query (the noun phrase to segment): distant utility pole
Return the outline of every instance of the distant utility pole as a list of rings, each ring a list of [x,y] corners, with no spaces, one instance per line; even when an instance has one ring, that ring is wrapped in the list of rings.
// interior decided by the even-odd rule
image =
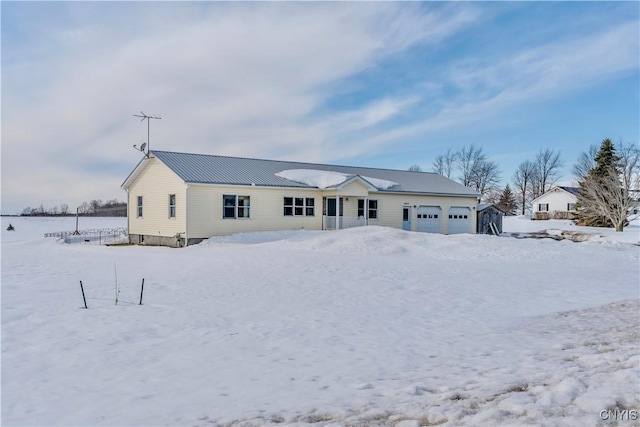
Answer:
[[[161,117],[155,116],[150,116],[141,111],[140,115],[136,114],[132,116],[141,117],[141,121],[147,120],[148,126],[148,133],[147,142],[146,144],[142,144],[139,150],[140,151],[144,153],[148,157],[150,149],[150,119],[161,119]],[[135,144],[134,148],[138,149]],[[145,145],[146,147],[146,153],[145,150]]]

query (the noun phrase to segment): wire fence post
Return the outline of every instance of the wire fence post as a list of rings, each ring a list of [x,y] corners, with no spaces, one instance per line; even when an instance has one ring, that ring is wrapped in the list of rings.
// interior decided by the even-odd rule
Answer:
[[[141,287],[140,300],[139,305],[142,305],[143,294],[144,286],[144,279],[145,281],[144,277],[142,280]]]
[[[84,291],[82,281],[80,281],[80,284],[83,298],[84,304],[84,308],[87,309],[88,309],[87,305]]]

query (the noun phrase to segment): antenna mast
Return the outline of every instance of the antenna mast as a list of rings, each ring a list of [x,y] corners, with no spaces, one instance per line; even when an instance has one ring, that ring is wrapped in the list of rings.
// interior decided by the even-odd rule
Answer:
[[[150,116],[141,111],[141,115],[135,114],[132,116],[136,117],[140,117],[142,121],[147,120],[148,128],[148,133],[146,147],[146,151],[145,155],[149,158],[150,136],[150,119],[161,119],[161,117],[155,116]],[[144,152],[144,148],[145,143],[141,147],[140,151]]]

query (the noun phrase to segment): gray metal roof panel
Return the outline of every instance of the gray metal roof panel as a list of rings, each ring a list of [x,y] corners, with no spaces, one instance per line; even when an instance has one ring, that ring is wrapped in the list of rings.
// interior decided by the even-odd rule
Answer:
[[[447,194],[478,197],[478,193],[458,183],[436,173],[371,168],[258,159],[172,152],[164,151],[151,151],[151,154],[160,160],[183,180],[188,183],[270,186],[306,188],[316,188],[305,184],[292,181],[274,175],[280,171],[295,169],[310,169],[339,172],[349,175],[376,178],[395,182],[400,184],[382,191],[392,193],[414,193]]]
[[[577,187],[561,186],[558,187],[574,195],[578,196],[580,191],[581,190]]]

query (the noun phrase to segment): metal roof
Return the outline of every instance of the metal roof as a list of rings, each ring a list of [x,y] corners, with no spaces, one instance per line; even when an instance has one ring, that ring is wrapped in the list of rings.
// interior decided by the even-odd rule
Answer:
[[[562,189],[565,191],[577,196],[579,195],[580,189],[577,187],[562,186],[558,186],[558,188]]]
[[[285,170],[298,169],[309,169],[338,172],[349,175],[363,176],[391,181],[399,184],[388,189],[379,191],[391,193],[412,193],[435,194],[480,197],[479,193],[443,176],[436,173],[371,168],[283,161],[172,152],[164,151],[151,151],[150,155],[158,159],[168,167],[186,183],[269,186],[280,187],[315,188],[305,184],[288,180],[274,174]]]

